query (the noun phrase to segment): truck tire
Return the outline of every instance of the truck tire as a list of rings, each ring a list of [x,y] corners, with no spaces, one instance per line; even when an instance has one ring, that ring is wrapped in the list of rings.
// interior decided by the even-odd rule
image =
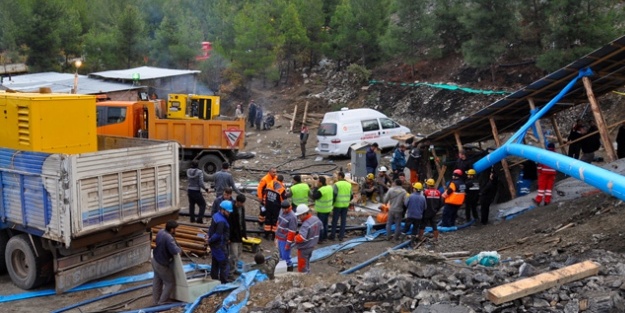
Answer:
[[[51,258],[49,252],[45,251],[38,246],[34,248],[27,234],[20,234],[9,239],[8,243],[6,247],[5,258],[6,267],[12,281],[17,287],[28,290],[39,286],[49,281],[52,277]],[[38,248],[39,256],[34,253],[36,248]]]
[[[9,240],[9,235],[4,231],[0,231],[0,274],[5,274],[7,271],[6,262],[4,256],[6,251],[6,247]]]
[[[211,175],[215,173],[220,170],[221,170],[222,164],[223,162],[221,158],[215,155],[209,154],[201,157],[198,163],[199,168],[204,171],[205,175]]]

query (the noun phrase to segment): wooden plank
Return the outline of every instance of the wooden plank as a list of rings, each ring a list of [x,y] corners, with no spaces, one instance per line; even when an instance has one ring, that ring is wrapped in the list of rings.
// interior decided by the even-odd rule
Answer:
[[[470,251],[458,251],[454,252],[448,252],[440,253],[440,255],[449,258],[462,257],[471,255],[470,254]]]
[[[296,103],[294,110],[293,117],[291,118],[290,127],[290,132],[292,133],[294,131],[295,119],[297,113],[297,109],[298,107]]]
[[[562,227],[561,227],[555,231],[554,230],[554,234],[571,227],[575,226],[575,223],[570,223],[566,225]]]
[[[458,151],[464,151],[463,146],[461,141],[459,132],[455,132],[454,135]]]
[[[307,101],[306,100],[304,111],[302,120],[302,124],[306,124],[307,113],[308,107],[309,102]]]
[[[441,183],[445,184],[444,177],[445,172],[448,166],[444,165],[438,170],[439,174],[435,184],[435,188],[439,188],[438,187]]]
[[[486,293],[486,298],[497,305],[527,296],[553,287],[582,279],[591,276],[597,275],[599,271],[599,264],[589,261],[579,263],[556,270],[544,273],[489,289]]]
[[[563,155],[567,155],[567,151],[563,145],[565,143],[558,126],[558,124],[556,120],[555,115],[552,115],[550,119],[555,132],[556,136],[558,140],[559,145],[561,152]]]
[[[615,150],[606,127],[606,124],[601,111],[598,103],[594,95],[592,88],[592,83],[588,77],[582,77],[583,83],[586,90],[587,96],[590,103],[594,118],[601,137],[602,142],[608,158],[609,162],[613,162],[617,159]]]

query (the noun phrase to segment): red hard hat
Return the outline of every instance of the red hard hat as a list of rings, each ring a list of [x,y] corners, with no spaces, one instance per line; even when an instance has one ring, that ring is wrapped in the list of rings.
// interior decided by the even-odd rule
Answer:
[[[463,173],[461,169],[456,169],[453,171],[453,175],[457,176],[459,177],[463,175]]]

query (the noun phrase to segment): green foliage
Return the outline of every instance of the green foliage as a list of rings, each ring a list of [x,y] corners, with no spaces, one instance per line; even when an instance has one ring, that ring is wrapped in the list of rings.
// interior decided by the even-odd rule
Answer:
[[[121,62],[116,65],[128,68],[140,65],[145,63],[144,58],[146,55],[146,26],[140,11],[137,7],[131,5],[127,5],[118,18],[115,31],[116,49],[121,57]]]
[[[466,4],[464,0],[434,0],[433,12],[434,16],[432,23],[433,32],[438,36],[440,43],[439,47],[442,55],[448,55],[451,53],[455,53],[460,51],[463,42],[468,39],[469,32],[460,21],[461,16],[465,13]]]
[[[352,63],[354,64],[350,64],[347,68],[347,72],[349,73],[350,79],[353,83],[360,84],[367,84],[370,79],[371,75],[371,71],[366,68],[366,67],[356,64]]]
[[[480,68],[485,68],[493,64],[497,59],[503,55],[510,43],[514,41],[516,27],[513,8],[509,3],[496,0],[471,0],[465,14],[461,17],[461,21],[465,28],[470,31],[470,39],[466,41],[462,44],[462,51],[466,62],[470,65]]]
[[[422,59],[430,59],[440,57],[441,53],[439,46],[440,42],[432,27],[434,16],[431,11],[427,10],[432,4],[432,0],[394,0],[393,5],[396,9],[395,18],[390,21],[387,31],[381,42],[386,53],[393,57],[398,57],[406,63],[413,64]]]

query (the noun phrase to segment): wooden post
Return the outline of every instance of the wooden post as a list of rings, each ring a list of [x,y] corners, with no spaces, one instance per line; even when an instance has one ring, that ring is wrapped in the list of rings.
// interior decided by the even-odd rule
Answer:
[[[592,83],[588,77],[583,77],[583,83],[586,90],[587,96],[590,103],[593,114],[595,120],[609,161],[611,162],[617,159],[615,151],[611,140],[608,132],[606,128],[605,120],[604,119],[598,103],[594,95],[592,88]]]
[[[307,101],[306,100],[305,107],[305,108],[302,120],[302,124],[304,125],[306,124],[307,112],[309,102]]]
[[[438,183],[442,181],[443,185],[447,184],[445,183],[444,174],[446,170],[446,166],[443,166],[441,167],[439,158],[438,157],[436,153],[435,147],[432,148],[432,153],[435,159],[435,163],[439,176],[435,187],[438,188]]]
[[[460,139],[460,136],[458,132],[454,132],[454,134],[458,150],[459,151],[464,151],[462,143]]]
[[[543,135],[542,127],[540,123],[540,119],[535,122],[535,126],[538,134],[538,139],[542,148],[544,148],[546,147],[545,142],[544,133]],[[530,104],[530,109],[533,110],[535,109],[535,104],[532,98],[528,98],[529,106]]]
[[[294,132],[294,128],[296,117],[298,107],[297,104],[295,106],[293,115],[290,124],[291,122],[290,132],[292,133]]]
[[[554,129],[554,131],[558,140],[559,145],[561,152],[563,155],[567,155],[567,151],[563,145],[564,145],[564,140],[560,132],[557,122],[555,118],[555,115],[551,116],[551,122]]]
[[[501,160],[501,162],[504,172],[508,185],[511,196],[512,199],[516,198],[516,194],[514,182],[508,166],[507,160],[505,158]],[[494,138],[494,140],[498,148],[502,145],[501,144],[498,134],[498,132],[495,121],[493,117],[490,117],[489,120],[491,125],[492,131]]]

